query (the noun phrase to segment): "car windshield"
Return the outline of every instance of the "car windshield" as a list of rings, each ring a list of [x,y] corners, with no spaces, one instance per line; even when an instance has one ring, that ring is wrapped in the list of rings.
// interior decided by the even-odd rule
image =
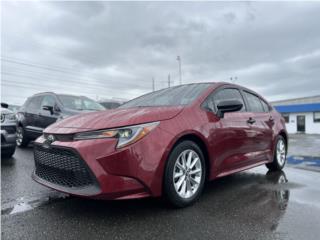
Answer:
[[[144,107],[161,106],[172,106],[187,105],[194,101],[201,93],[211,85],[210,83],[202,83],[198,84],[191,84],[178,86],[157,91],[141,96],[130,101],[120,106],[119,108]]]
[[[103,106],[96,102],[86,97],[79,96],[63,95],[58,95],[64,107],[74,110],[94,110],[96,111],[101,110],[105,110],[105,108]]]

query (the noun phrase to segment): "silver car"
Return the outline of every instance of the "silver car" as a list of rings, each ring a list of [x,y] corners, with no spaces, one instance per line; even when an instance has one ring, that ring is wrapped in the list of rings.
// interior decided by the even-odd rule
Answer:
[[[4,103],[1,103],[1,156],[9,158],[10,157],[14,154],[16,146],[16,120],[15,115],[11,110],[7,109],[8,105]]]

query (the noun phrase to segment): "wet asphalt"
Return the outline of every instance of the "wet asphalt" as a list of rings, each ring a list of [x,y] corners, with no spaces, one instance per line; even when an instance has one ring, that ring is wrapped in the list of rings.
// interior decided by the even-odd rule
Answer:
[[[283,172],[270,173],[264,166],[213,181],[207,184],[200,200],[193,206],[183,209],[173,209],[162,199],[150,199],[115,201],[107,201],[83,199],[68,196],[46,188],[34,182],[30,176],[33,169],[33,158],[32,148],[18,149],[12,159],[1,159],[1,187],[2,239],[171,239],[300,239],[319,239],[320,233],[320,172],[286,166]]]

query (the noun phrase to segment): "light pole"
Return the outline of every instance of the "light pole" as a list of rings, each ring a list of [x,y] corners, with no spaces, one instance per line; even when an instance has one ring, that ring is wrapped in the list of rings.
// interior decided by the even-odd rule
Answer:
[[[180,56],[177,56],[177,60],[179,64],[179,76],[180,86],[182,83],[181,68],[181,60]]]
[[[155,90],[155,80],[152,76],[152,89],[154,93]]]

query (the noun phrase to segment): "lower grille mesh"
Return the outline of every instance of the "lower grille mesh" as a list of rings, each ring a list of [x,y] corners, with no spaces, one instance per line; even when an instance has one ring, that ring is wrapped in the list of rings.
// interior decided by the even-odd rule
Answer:
[[[66,187],[85,187],[96,184],[95,183],[94,179],[88,168],[84,162],[77,154],[72,151],[68,149],[54,148],[56,147],[45,148],[36,144],[34,151],[35,167],[35,174],[39,177],[49,182]]]

